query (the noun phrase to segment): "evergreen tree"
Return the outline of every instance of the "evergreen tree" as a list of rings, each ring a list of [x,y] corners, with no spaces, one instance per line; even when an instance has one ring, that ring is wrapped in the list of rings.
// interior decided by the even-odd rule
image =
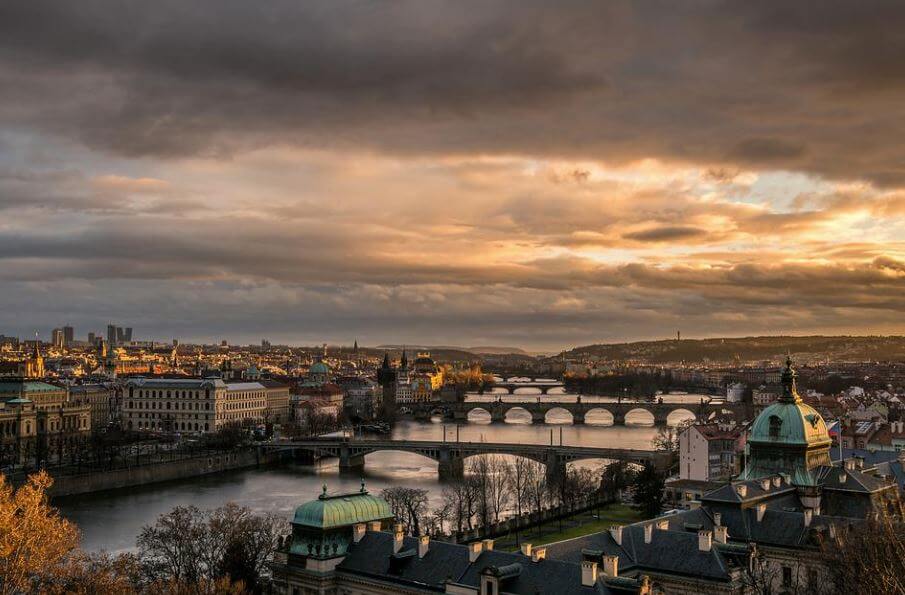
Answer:
[[[635,509],[642,513],[646,518],[652,518],[658,515],[661,511],[665,485],[663,475],[656,470],[652,464],[648,462],[637,475],[635,481],[635,489],[633,499]]]

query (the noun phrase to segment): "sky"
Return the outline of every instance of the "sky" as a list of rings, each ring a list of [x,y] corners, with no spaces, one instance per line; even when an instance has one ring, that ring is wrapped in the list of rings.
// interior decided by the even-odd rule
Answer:
[[[898,2],[544,1],[341,0],[248,2],[235,0],[32,1],[0,3],[0,334],[27,336],[70,323],[80,338],[111,323],[134,327],[137,338],[289,343],[503,345],[540,350],[639,339],[786,334],[905,334],[905,6]]]

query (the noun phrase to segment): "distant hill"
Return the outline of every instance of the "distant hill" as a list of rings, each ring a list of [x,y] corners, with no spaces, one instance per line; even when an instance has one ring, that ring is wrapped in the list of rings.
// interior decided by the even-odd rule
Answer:
[[[409,351],[428,351],[432,353],[448,351],[457,352],[465,352],[475,354],[495,355],[506,354],[528,355],[523,349],[512,347],[480,346],[476,347],[445,346],[439,345],[379,345],[377,349],[400,350],[404,347]]]
[[[653,363],[663,363],[683,361],[693,363],[742,361],[740,362],[780,361],[789,353],[799,362],[836,361],[905,361],[905,336],[762,336],[757,337],[667,340],[626,343],[589,345],[564,352],[568,356],[588,355],[615,361],[632,360]]]

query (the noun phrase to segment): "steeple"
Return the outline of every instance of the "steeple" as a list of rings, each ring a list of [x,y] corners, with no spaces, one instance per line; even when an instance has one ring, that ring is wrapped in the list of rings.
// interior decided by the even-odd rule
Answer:
[[[385,370],[391,368],[390,363],[389,356],[388,352],[385,352],[384,359],[383,358],[382,368]]]
[[[797,373],[792,367],[792,361],[789,355],[786,361],[786,366],[781,375],[781,382],[783,389],[782,394],[778,400],[788,403],[799,403],[803,401],[798,394],[796,385]]]
[[[406,348],[404,346],[402,354],[400,365],[401,369],[407,369],[408,367],[408,361],[406,352]]]

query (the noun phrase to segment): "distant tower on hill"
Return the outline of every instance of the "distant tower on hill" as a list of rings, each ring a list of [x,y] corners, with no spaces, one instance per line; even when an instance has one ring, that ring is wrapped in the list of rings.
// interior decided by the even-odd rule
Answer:
[[[681,332],[677,330],[677,341],[681,341]]]

